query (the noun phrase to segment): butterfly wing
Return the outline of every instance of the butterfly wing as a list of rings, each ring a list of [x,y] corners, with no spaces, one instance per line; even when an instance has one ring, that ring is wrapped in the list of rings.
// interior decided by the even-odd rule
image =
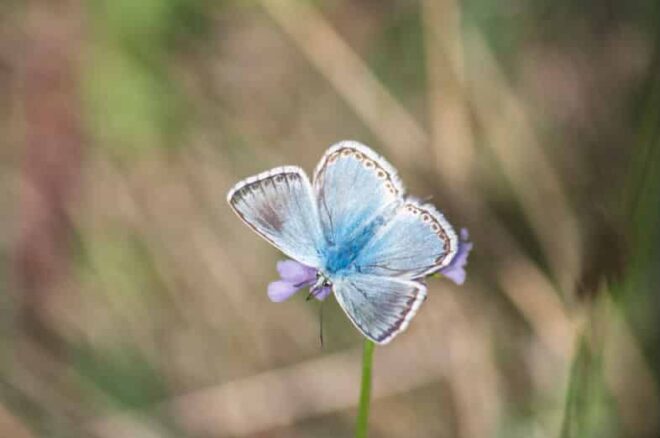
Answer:
[[[393,276],[408,279],[421,278],[434,272],[449,264],[457,252],[458,246],[458,238],[453,228],[438,210],[428,204],[424,205],[414,200],[409,199],[398,209],[396,213],[371,239],[360,252],[354,263],[359,272],[375,275]]]
[[[320,220],[327,245],[324,249],[324,263],[329,272],[336,298],[352,322],[367,338],[384,345],[405,329],[426,296],[426,286],[415,280],[447,265],[456,253],[458,241],[454,230],[435,208],[404,198],[404,189],[393,167],[369,148],[356,142],[345,141],[331,147],[318,165],[314,175],[314,184]]]
[[[395,336],[405,330],[426,296],[426,287],[419,282],[390,277],[367,275],[358,273],[334,280],[333,288],[335,297],[352,322],[364,336],[379,344],[385,344],[392,340]]]
[[[329,148],[315,170],[313,182],[317,200],[318,209],[324,235],[329,246],[334,246],[347,253],[354,253],[366,243],[377,228],[385,223],[394,213],[402,202],[404,189],[393,167],[375,152],[360,143],[352,141],[343,141]]]
[[[246,179],[236,184],[229,192],[227,196],[228,203],[242,220],[256,232],[289,257],[311,267],[320,267],[319,249],[323,238],[315,200],[308,177],[302,169],[291,165],[274,169]]]

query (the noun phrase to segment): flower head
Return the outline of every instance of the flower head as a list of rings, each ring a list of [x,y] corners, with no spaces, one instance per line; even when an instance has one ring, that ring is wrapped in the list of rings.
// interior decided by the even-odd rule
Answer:
[[[277,270],[281,279],[270,283],[267,292],[270,299],[274,302],[282,302],[289,298],[299,290],[306,287],[314,285],[318,280],[317,270],[293,260],[286,260],[277,262]],[[312,295],[319,300],[324,300],[331,292],[331,287],[324,286],[312,291]]]
[[[450,264],[438,271],[440,274],[449,279],[458,285],[462,285],[465,281],[466,275],[465,267],[467,263],[468,257],[473,247],[473,243],[469,241],[469,234],[466,228],[461,229],[458,249],[456,254],[450,263]]]

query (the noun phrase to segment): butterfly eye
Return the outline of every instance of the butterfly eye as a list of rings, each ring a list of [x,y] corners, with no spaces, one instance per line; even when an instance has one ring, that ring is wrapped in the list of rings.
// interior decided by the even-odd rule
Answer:
[[[323,287],[330,287],[331,285],[331,283],[327,280],[326,279],[323,283]]]

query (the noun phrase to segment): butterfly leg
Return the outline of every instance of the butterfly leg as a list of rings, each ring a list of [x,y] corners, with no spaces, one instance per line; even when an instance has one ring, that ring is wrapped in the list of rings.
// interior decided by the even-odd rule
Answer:
[[[327,289],[331,287],[331,283],[322,275],[318,274],[318,277],[316,282],[310,289],[309,293],[306,298],[308,302],[312,297],[317,298],[323,299],[327,293]]]

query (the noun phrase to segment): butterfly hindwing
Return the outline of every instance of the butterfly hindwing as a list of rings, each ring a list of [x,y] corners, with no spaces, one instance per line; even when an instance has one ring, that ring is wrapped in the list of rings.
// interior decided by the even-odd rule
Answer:
[[[349,250],[357,249],[366,242],[377,227],[385,223],[402,202],[404,189],[393,167],[386,161],[366,146],[354,141],[343,141],[329,148],[315,170],[313,184],[316,195],[319,214],[324,234],[329,245],[341,247],[351,246]]]
[[[228,194],[227,199],[230,205],[243,221],[256,232],[288,256],[308,266],[320,267],[319,249],[323,238],[314,197],[309,179],[302,169],[294,166],[283,166],[246,179],[235,185]]]
[[[444,267],[452,260],[456,253],[458,245],[458,238],[452,227],[438,210],[429,204],[423,205],[413,200],[407,200],[385,226],[381,227],[361,251],[354,263],[357,269],[361,272],[376,275],[392,276],[410,279],[419,278],[430,274]]]
[[[379,344],[386,344],[398,334],[406,329],[410,321],[426,297],[426,288],[422,283],[396,278],[361,274],[357,273],[334,281],[333,288],[337,300],[352,322],[364,336]]]

